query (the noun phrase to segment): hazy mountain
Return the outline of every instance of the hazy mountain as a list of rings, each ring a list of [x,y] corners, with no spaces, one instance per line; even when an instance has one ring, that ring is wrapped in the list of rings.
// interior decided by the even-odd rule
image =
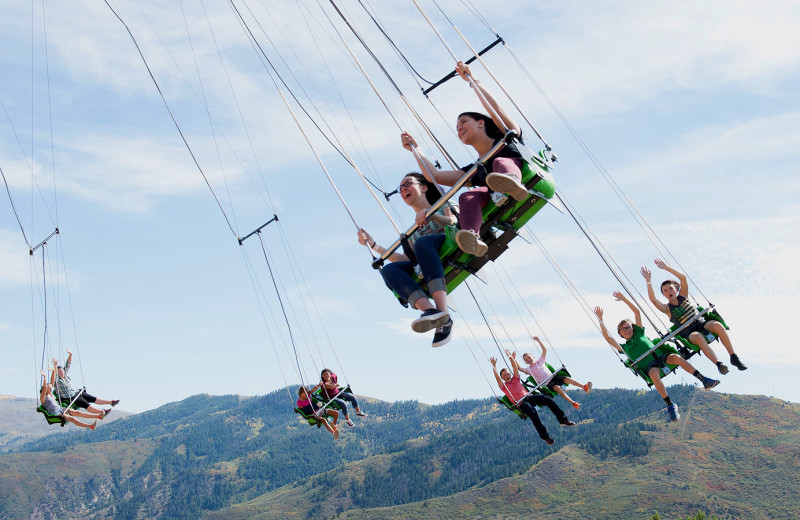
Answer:
[[[664,519],[684,517],[698,509],[726,518],[793,518],[800,505],[795,491],[800,460],[799,406],[760,396],[730,396],[675,386],[670,391],[684,415],[679,423],[665,424],[662,402],[655,392],[601,389],[581,398],[585,406],[569,415],[581,423],[572,429],[558,426],[547,411],[541,412],[557,443],[551,447],[539,440],[529,422],[522,421],[492,400],[458,401],[432,407],[414,402],[387,403],[373,400],[363,406],[371,416],[356,421],[354,429],[343,425],[339,442],[323,430],[308,426],[293,412],[285,389],[263,397],[197,396],[108,424],[95,432],[79,431],[38,439],[0,457],[0,516],[7,518],[49,517],[140,518],[359,518],[649,518],[658,510]]]

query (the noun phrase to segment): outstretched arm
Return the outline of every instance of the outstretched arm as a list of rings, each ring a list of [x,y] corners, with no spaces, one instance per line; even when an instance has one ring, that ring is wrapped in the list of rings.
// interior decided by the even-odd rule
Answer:
[[[669,272],[676,277],[677,277],[680,284],[680,288],[679,295],[684,297],[688,297],[688,283],[686,275],[669,266],[661,259],[658,258],[654,260],[655,265],[661,269],[665,270]]]
[[[407,150],[415,152],[415,157],[420,168],[424,176],[429,180],[447,186],[453,186],[465,173],[460,170],[441,170],[437,169],[433,162],[424,155],[421,149],[419,149],[416,140],[408,132],[403,132],[401,135],[402,146]]]
[[[496,364],[497,360],[495,357],[490,357],[490,361],[493,367],[493,372],[498,385],[502,387],[504,383],[503,382],[496,368]]]
[[[40,372],[42,376],[42,385],[40,393],[40,404],[43,404],[45,400],[47,393],[47,388],[46,375],[43,369]]]
[[[368,247],[381,256],[386,250],[386,249],[378,245],[372,236],[362,228],[358,231],[358,240],[360,244]],[[393,262],[400,261],[407,261],[408,257],[402,253],[394,252],[387,259]]]
[[[515,131],[519,136],[521,131],[519,126],[504,110],[498,103],[489,91],[476,79],[472,76],[469,66],[459,60],[456,67],[456,72],[466,81],[472,80],[475,89],[479,90],[481,95],[478,96],[485,109],[491,114],[495,114],[499,117],[500,121],[493,117],[495,123],[500,129],[504,128]]]
[[[658,300],[654,292],[651,282],[652,275],[649,269],[645,265],[639,270],[645,280],[647,286],[648,296],[652,304],[660,311],[670,316],[670,312],[668,306]]]
[[[541,349],[542,353],[542,359],[546,358],[547,350],[546,346],[543,343],[538,336],[533,336],[532,339],[536,341],[539,345]]]
[[[612,337],[606,328],[603,319],[603,309],[598,306],[594,308],[594,311],[599,320],[602,335],[607,342],[620,353],[624,352],[617,341]]]
[[[509,351],[506,351],[507,356],[508,355],[511,362],[512,367],[513,371],[513,377],[519,377],[519,365],[516,359],[516,352],[513,353],[509,353]]]
[[[630,301],[625,295],[618,291],[614,291],[613,295],[617,301],[621,301],[627,305],[631,310],[634,314],[635,321],[635,325],[642,327],[641,313],[637,306]]]
[[[71,366],[72,356],[72,352],[68,350],[66,352],[68,353],[68,357],[64,366],[65,375],[67,373]]]

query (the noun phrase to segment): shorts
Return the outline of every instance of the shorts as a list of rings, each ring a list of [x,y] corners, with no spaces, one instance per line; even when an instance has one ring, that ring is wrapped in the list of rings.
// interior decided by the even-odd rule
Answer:
[[[651,355],[653,359],[646,366],[643,370],[638,367],[636,367],[643,371],[644,375],[648,375],[651,368],[655,367],[659,369],[667,365],[666,359],[671,353],[660,354],[652,353]],[[648,360],[646,358],[642,363],[642,364]]]
[[[552,391],[554,392],[553,387],[557,385],[562,386],[566,383],[564,383],[565,376],[560,375],[558,374],[554,374],[551,378],[546,387]]]
[[[87,409],[92,403],[96,402],[97,398],[90,394],[88,394],[85,390],[77,396],[77,398],[73,395],[70,399],[71,403],[74,398],[74,405],[79,408]]]
[[[705,329],[706,320],[702,317],[696,319],[693,323],[682,330],[677,334],[687,340],[688,340],[690,335],[695,332],[699,332],[701,335],[705,335],[706,330]]]

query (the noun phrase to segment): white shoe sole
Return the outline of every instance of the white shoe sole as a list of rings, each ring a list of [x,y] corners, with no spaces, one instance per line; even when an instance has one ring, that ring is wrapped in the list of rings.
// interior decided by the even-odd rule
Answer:
[[[507,175],[496,173],[490,173],[486,178],[487,186],[495,192],[508,194],[517,201],[524,201],[530,195],[527,189],[517,180]]]
[[[440,311],[439,313],[419,318],[413,321],[411,325],[412,330],[418,333],[423,333],[439,327],[445,323],[450,319],[449,313],[445,311]]]
[[[455,238],[458,246],[464,253],[476,256],[484,256],[488,250],[488,246],[484,242],[480,240],[478,236],[467,230],[461,230],[456,233]]]
[[[445,345],[450,342],[453,336],[453,331],[451,327],[451,333],[443,340],[437,343],[432,343],[432,347],[435,348],[441,347]]]

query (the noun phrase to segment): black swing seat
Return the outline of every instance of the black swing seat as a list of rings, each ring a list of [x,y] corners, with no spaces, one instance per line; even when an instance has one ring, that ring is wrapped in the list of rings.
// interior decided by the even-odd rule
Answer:
[[[39,405],[36,409],[37,412],[43,414],[48,424],[52,425],[55,424],[60,424],[63,428],[67,421],[61,416],[57,416],[51,414],[45,410],[43,405]]]

